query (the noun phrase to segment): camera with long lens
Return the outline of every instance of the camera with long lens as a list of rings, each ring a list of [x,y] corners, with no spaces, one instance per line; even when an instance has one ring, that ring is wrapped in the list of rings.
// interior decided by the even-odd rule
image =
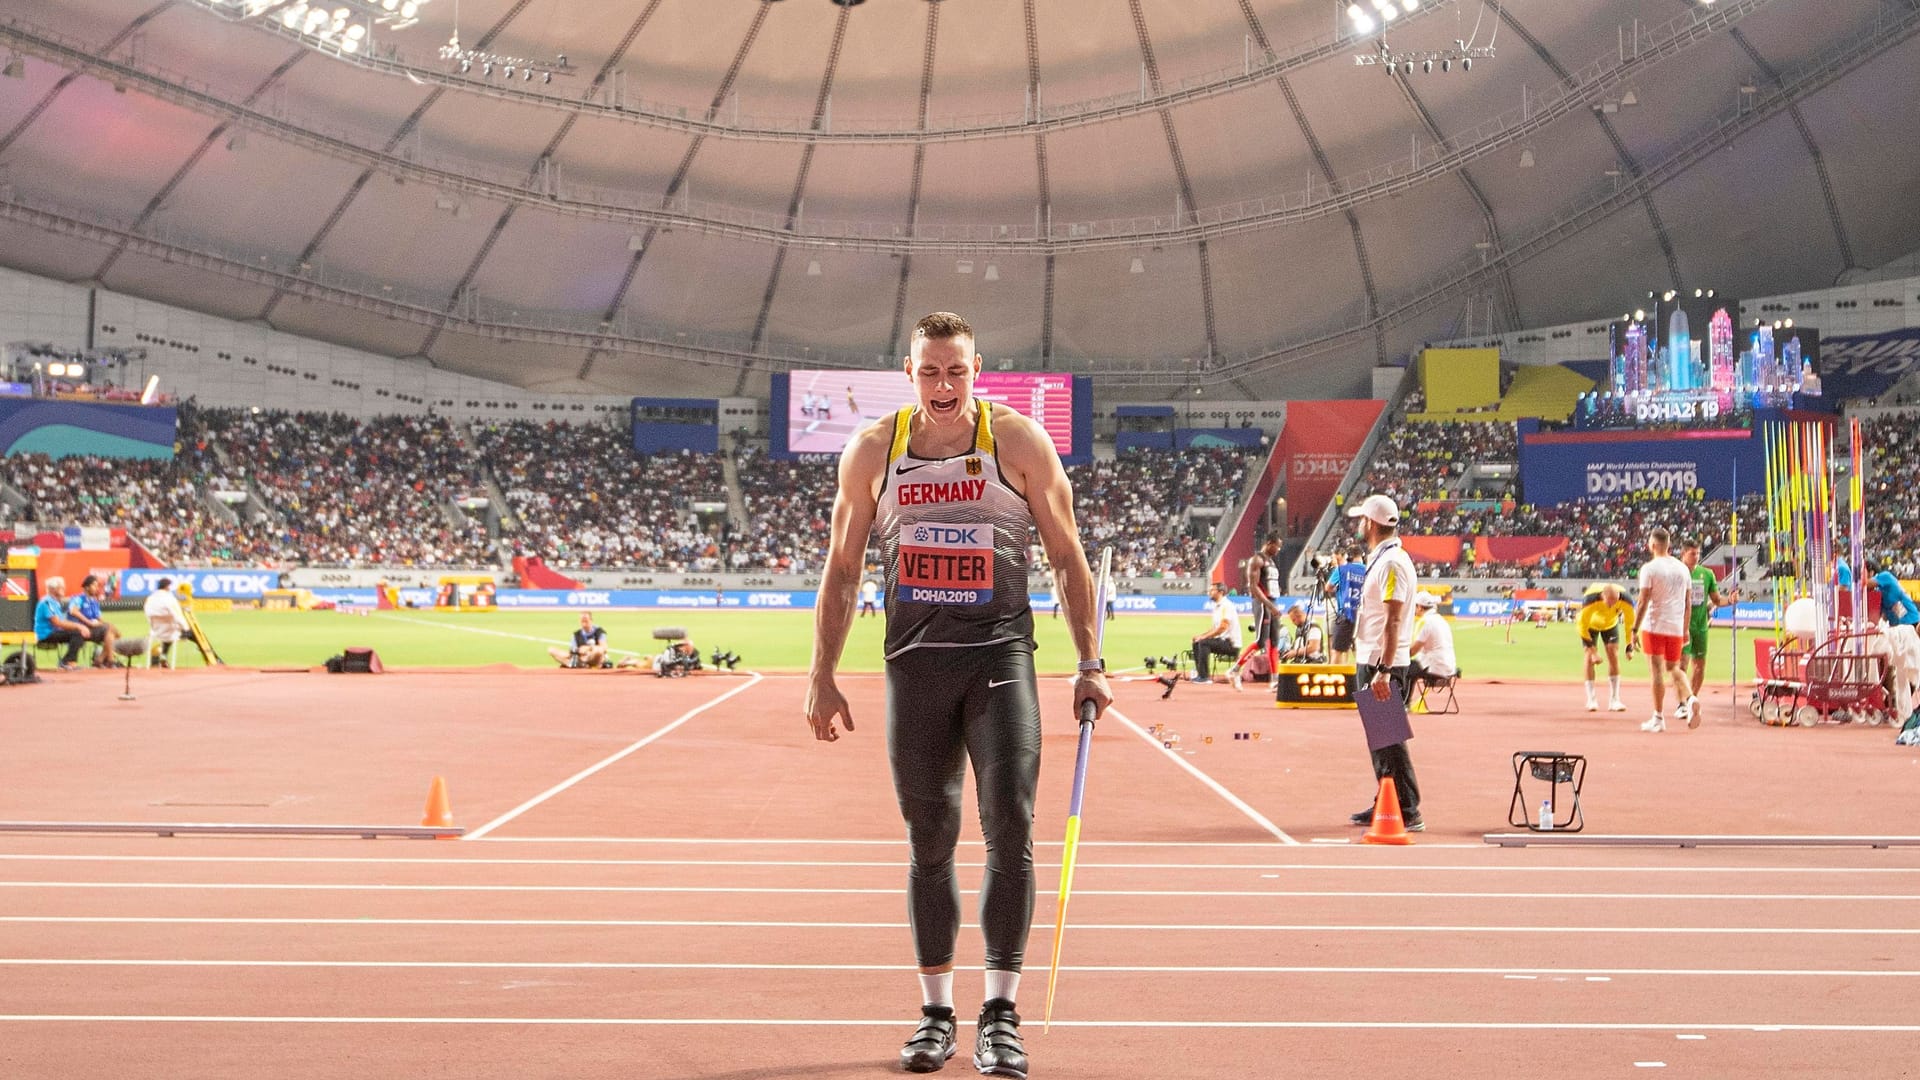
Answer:
[[[691,672],[702,670],[701,659],[696,649],[689,643],[681,642],[669,646],[664,652],[655,658],[653,666],[656,676],[666,678],[682,678]]]

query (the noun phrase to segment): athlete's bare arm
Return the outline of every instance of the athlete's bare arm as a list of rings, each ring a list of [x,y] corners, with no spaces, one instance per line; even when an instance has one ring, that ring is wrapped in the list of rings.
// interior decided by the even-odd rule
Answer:
[[[840,737],[833,720],[839,716],[850,733],[855,727],[847,701],[837,688],[835,674],[853,620],[867,543],[876,514],[878,485],[884,469],[891,436],[890,418],[867,426],[849,442],[840,459],[838,490],[832,510],[829,551],[815,610],[815,634],[806,707],[807,717],[817,739],[831,742]]]
[[[1050,439],[1037,423],[1013,411],[995,409],[993,428],[997,456],[1008,481],[1024,495],[1050,564],[1054,568],[1059,599],[1066,611],[1068,626],[1079,660],[1090,660],[1098,657],[1097,628],[1104,613],[1096,610],[1095,587],[1075,519],[1071,485]],[[1077,716],[1083,701],[1093,701],[1098,717],[1113,699],[1105,678],[1101,673],[1082,673],[1075,681],[1074,706]]]

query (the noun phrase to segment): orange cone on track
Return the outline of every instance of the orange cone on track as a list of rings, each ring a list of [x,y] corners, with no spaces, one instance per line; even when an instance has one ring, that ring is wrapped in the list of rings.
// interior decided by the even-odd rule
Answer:
[[[437,776],[432,781],[425,809],[425,813],[422,825],[428,827],[450,828],[454,826],[446,784],[443,777]]]
[[[1364,843],[1392,845],[1411,845],[1413,841],[1404,824],[1393,779],[1389,776],[1381,778],[1379,792],[1371,824],[1363,839]]]

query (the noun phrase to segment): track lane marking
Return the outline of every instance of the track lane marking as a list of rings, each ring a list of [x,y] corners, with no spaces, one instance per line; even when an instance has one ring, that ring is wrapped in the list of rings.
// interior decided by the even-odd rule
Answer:
[[[749,680],[686,712],[648,735],[581,771],[481,826],[465,834],[464,839],[473,840],[482,838],[495,829],[507,823],[665,736],[696,717],[760,683],[764,677],[754,672]]]

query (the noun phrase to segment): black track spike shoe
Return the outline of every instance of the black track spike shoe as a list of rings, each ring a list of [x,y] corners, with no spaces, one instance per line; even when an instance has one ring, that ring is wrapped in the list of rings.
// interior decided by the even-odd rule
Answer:
[[[940,1070],[956,1051],[954,1010],[949,1006],[923,1005],[923,1018],[913,1036],[902,1047],[900,1054],[903,1067],[909,1072],[926,1073]]]
[[[1019,1032],[1020,1019],[1013,1002],[997,997],[984,1003],[980,1015],[974,1060],[975,1068],[984,1075],[1026,1080],[1028,1073],[1028,1063]]]

